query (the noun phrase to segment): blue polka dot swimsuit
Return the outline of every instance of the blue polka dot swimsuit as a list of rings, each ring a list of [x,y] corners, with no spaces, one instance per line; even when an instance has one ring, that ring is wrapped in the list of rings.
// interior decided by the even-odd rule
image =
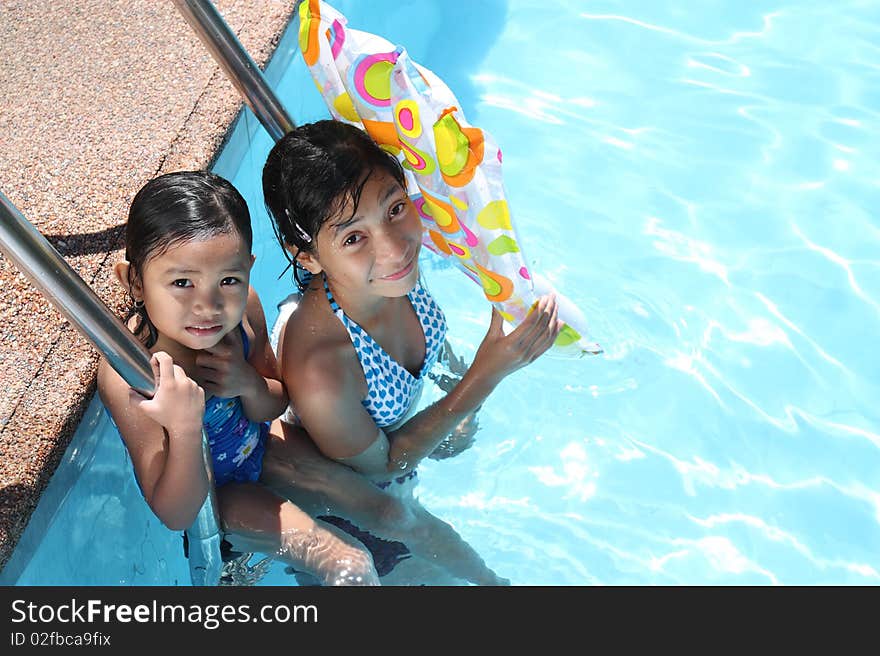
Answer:
[[[447,325],[442,311],[427,291],[419,283],[407,296],[422,326],[425,339],[425,357],[418,376],[414,376],[395,360],[360,326],[348,317],[335,301],[325,279],[324,288],[332,310],[346,328],[356,351],[368,386],[368,394],[361,402],[379,428],[393,426],[405,418],[419,398],[425,376],[437,360],[445,340]],[[381,539],[340,517],[324,515],[319,518],[340,528],[361,541],[371,553],[379,576],[384,576],[394,569],[397,563],[410,557],[411,553],[406,545],[398,541]],[[418,475],[414,469],[409,473],[386,482],[375,483],[379,488],[386,489],[395,484],[402,485]]]
[[[418,376],[414,376],[395,360],[360,326],[348,317],[335,301],[325,279],[324,288],[332,310],[348,331],[363,370],[369,392],[361,402],[379,428],[390,426],[401,420],[419,397],[425,376],[437,360],[445,340],[447,326],[444,314],[430,295],[419,283],[407,296],[421,324],[425,338],[425,357]]]

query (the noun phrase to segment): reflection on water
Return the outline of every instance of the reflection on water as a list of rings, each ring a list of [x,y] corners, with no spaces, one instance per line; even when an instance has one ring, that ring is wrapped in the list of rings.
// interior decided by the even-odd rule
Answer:
[[[440,513],[457,514],[529,583],[880,583],[880,432],[875,402],[880,358],[870,344],[880,325],[880,226],[872,212],[880,196],[880,166],[868,153],[880,152],[877,49],[880,24],[864,3],[846,2],[833,10],[823,4],[712,3],[711,12],[680,3],[610,2],[592,3],[589,12],[563,1],[541,9],[545,21],[527,22],[531,7],[512,1],[508,25],[474,78],[482,87],[479,119],[504,147],[507,194],[534,267],[545,272],[585,310],[596,338],[608,351],[599,362],[544,362],[504,384],[501,400],[486,403],[482,435],[467,463],[476,488],[463,495],[447,472],[435,467],[423,477],[423,501]],[[453,321],[465,352],[480,336],[464,310]],[[432,290],[453,299],[455,280],[448,274],[447,288],[434,282]],[[553,18],[552,39],[540,27]]]
[[[490,130],[503,149],[507,195],[529,263],[579,306],[606,354],[587,360],[544,359],[505,380],[481,410],[477,444],[454,459],[422,465],[418,495],[423,506],[447,521],[498,571],[509,573],[514,584],[879,584],[880,576],[880,351],[873,347],[880,330],[880,162],[880,17],[864,2],[780,4],[776,1],[695,3],[603,0],[588,5],[567,0],[498,2],[463,34],[455,31],[474,4],[463,1],[408,3],[405,16],[394,2],[373,2],[366,30],[383,32],[380,17],[388,13],[386,37],[405,44],[417,60],[452,82],[470,122]],[[447,314],[454,351],[472,356],[488,325],[489,313],[478,289],[425,254],[422,263],[427,283]],[[288,289],[276,279],[285,264],[270,233],[259,189],[259,168],[270,144],[257,133],[245,165],[234,180],[248,200],[257,225],[255,283],[266,303],[269,322]],[[297,60],[289,73],[291,110],[300,121],[324,116],[320,101]],[[273,565],[263,582],[288,584],[291,577]],[[336,0],[356,28],[356,1]],[[132,539],[150,545],[138,523]]]

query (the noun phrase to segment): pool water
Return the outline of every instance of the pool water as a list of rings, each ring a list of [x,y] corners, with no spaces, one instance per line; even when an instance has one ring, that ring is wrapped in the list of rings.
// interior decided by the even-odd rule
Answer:
[[[352,27],[384,35],[445,80],[455,92],[470,123],[488,130],[503,149],[507,196],[531,268],[544,274],[583,311],[604,355],[575,360],[544,358],[506,379],[482,408],[476,445],[452,460],[424,462],[418,494],[424,506],[454,525],[496,572],[520,585],[651,584],[877,584],[880,580],[880,352],[870,346],[880,330],[880,224],[880,13],[872,2],[770,2],[526,1],[370,2],[336,1]],[[119,442],[97,409],[45,498],[41,507],[2,577],[17,584],[189,584],[178,535],[162,529],[139,497]],[[290,284],[262,204],[258,175],[272,141],[246,111],[215,170],[233,180],[251,205],[256,231],[254,284],[264,300],[270,325]],[[476,285],[426,252],[421,261],[426,282],[447,315],[453,347],[471,357],[488,327],[489,309]],[[327,117],[325,109],[288,34],[267,71],[297,123]],[[263,583],[293,583],[279,565]]]

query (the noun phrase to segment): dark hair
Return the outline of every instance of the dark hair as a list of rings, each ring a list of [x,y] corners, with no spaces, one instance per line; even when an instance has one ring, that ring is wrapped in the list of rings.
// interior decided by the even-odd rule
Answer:
[[[128,275],[129,286],[143,278],[143,269],[148,260],[160,255],[173,246],[193,240],[237,231],[251,251],[253,241],[250,214],[245,200],[229,181],[209,171],[180,171],[162,175],[149,181],[137,192],[130,206],[125,235],[125,258],[130,264]],[[144,308],[133,304],[126,317],[126,322],[137,315],[140,319],[134,331],[139,337],[148,329],[145,343],[148,348],[155,343],[158,335]]]
[[[300,251],[313,252],[318,232],[325,221],[337,217],[349,201],[356,212],[364,185],[374,170],[378,169],[389,174],[406,190],[406,183],[403,168],[394,156],[381,148],[361,129],[340,121],[322,120],[295,128],[275,144],[268,156],[262,175],[264,200],[278,241],[294,271],[294,279],[301,290],[305,287],[296,258],[286,247],[292,247]]]

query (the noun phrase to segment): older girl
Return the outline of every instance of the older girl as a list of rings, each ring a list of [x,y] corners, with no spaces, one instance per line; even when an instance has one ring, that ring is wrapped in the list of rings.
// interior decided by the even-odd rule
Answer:
[[[422,225],[408,194],[400,162],[375,144],[362,130],[337,121],[321,121],[298,127],[279,141],[270,153],[263,172],[264,197],[277,234],[293,265],[304,296],[285,327],[278,346],[282,377],[291,396],[291,407],[281,428],[289,447],[300,455],[287,459],[302,469],[293,479],[301,490],[317,490],[325,507],[350,521],[332,520],[365,541],[364,530],[401,540],[409,549],[460,577],[476,583],[503,583],[448,525],[426,512],[410,495],[420,460],[432,454],[446,437],[481,404],[504,377],[535,360],[552,345],[561,327],[554,297],[542,298],[527,319],[507,336],[503,333],[501,316],[493,309],[489,330],[464,376],[441,400],[416,413],[421,386],[443,347],[447,323],[441,310],[418,280]],[[375,484],[372,492],[340,469],[324,465],[307,440],[323,455]],[[387,502],[389,496],[407,500],[403,507]],[[382,521],[389,515],[402,521]],[[309,435],[294,430],[300,425]]]

